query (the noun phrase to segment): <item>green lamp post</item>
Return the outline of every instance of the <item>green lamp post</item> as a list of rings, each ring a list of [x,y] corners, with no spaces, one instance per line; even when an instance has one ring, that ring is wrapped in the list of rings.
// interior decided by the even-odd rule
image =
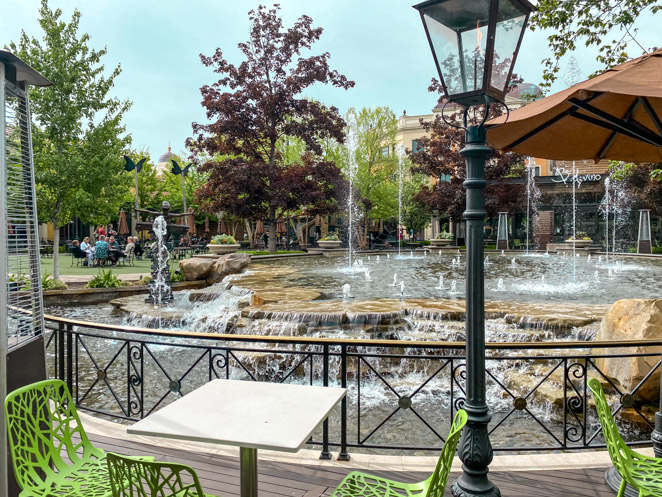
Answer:
[[[520,45],[530,13],[536,8],[525,0],[430,0],[414,6],[420,14],[444,91],[446,103],[455,105],[455,113],[461,110],[467,145],[460,152],[465,158],[467,170],[465,183],[467,203],[465,214],[467,258],[466,280],[466,396],[463,407],[468,412],[468,421],[457,450],[463,463],[463,473],[452,486],[452,494],[456,497],[483,496],[500,496],[500,491],[488,478],[489,465],[493,457],[488,431],[488,424],[491,418],[486,401],[483,250],[485,209],[484,200],[484,164],[493,152],[487,144],[484,124],[496,104],[505,106],[504,100]],[[480,117],[471,121],[471,115]]]

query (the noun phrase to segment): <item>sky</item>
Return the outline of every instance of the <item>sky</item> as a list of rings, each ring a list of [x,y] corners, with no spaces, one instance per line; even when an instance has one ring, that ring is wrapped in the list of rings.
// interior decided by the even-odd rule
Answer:
[[[133,140],[132,148],[147,149],[155,161],[170,145],[175,153],[183,153],[185,140],[192,134],[191,122],[205,122],[199,88],[218,79],[211,69],[201,65],[199,54],[211,55],[218,46],[230,62],[238,64],[243,60],[236,44],[249,40],[248,11],[268,2],[248,0],[190,0],[186,2],[171,0],[49,0],[50,8],[62,8],[64,20],[69,21],[75,7],[82,13],[79,32],[90,34],[90,46],[97,49],[106,46],[109,52],[103,60],[108,70],[120,63],[122,69],[112,93],[121,99],[130,99],[134,104],[123,120]],[[417,2],[410,0],[281,0],[281,14],[286,28],[304,13],[325,30],[310,54],[330,52],[330,66],[357,83],[348,91],[318,84],[308,88],[304,95],[338,107],[343,114],[350,108],[389,106],[399,117],[405,109],[408,115],[429,114],[436,103],[438,96],[427,91],[431,78],[437,74],[418,13],[410,6]],[[40,39],[43,34],[38,23],[39,0],[0,0],[0,5],[11,2],[11,14],[0,16],[0,47],[19,40],[21,30]],[[541,60],[549,54],[545,32],[528,31],[525,35],[515,69],[528,82],[536,84],[541,81],[542,71]],[[657,33],[658,15],[640,19],[638,40],[646,47],[660,45]],[[574,54],[581,70],[581,80],[600,67],[594,60],[598,49],[590,48]],[[561,77],[552,90],[557,91],[567,86]],[[638,55],[641,51],[631,50],[632,55]],[[562,74],[568,61],[563,61]],[[0,8],[0,12],[9,12],[7,8]]]

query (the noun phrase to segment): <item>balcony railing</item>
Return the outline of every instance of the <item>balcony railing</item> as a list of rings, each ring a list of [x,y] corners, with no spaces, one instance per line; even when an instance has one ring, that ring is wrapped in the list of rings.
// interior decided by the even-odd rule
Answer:
[[[418,454],[441,448],[455,411],[464,405],[466,375],[463,342],[343,339],[284,336],[255,336],[172,331],[99,324],[46,316],[49,374],[64,380],[71,389],[77,408],[127,421],[138,420],[209,381],[220,378],[342,386],[349,390],[346,398],[309,442],[321,446],[322,457],[329,457],[331,448],[338,449],[340,459],[347,458],[350,450],[398,450]],[[597,416],[586,380],[597,376],[604,384],[623,434],[630,445],[649,444],[654,409],[645,403],[642,392],[658,389],[661,340],[638,341],[507,343],[487,343],[487,400],[493,415],[490,430],[494,450],[509,451],[571,450],[604,447]],[[647,365],[639,383],[627,391],[605,373],[605,360],[633,361]]]

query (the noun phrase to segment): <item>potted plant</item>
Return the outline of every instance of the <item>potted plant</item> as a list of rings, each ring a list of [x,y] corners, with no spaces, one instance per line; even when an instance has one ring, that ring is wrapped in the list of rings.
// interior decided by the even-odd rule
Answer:
[[[438,247],[450,245],[453,239],[453,236],[450,232],[443,231],[438,234],[436,238],[430,240],[432,247]]]
[[[240,247],[240,244],[237,243],[234,237],[224,234],[219,235],[215,235],[207,246],[211,253],[219,255],[233,253],[237,251]]]
[[[566,243],[573,245],[577,248],[585,248],[591,246],[593,243],[592,239],[588,236],[585,232],[577,231],[574,238],[572,236],[567,239]]]
[[[328,234],[318,241],[319,247],[323,249],[337,249],[341,248],[342,243],[335,232],[329,232]]]

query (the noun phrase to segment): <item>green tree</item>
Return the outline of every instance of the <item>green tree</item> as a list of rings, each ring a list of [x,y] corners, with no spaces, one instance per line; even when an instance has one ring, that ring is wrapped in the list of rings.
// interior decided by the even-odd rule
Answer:
[[[542,60],[544,68],[542,88],[548,89],[557,78],[560,68],[559,64],[564,56],[575,51],[580,44],[598,47],[597,61],[604,65],[605,70],[629,60],[628,44],[636,44],[644,53],[648,50],[636,41],[636,19],[658,12],[662,6],[659,0],[540,0],[537,4],[537,10],[532,14],[530,26],[532,30],[539,29],[549,29],[548,43],[553,55]]]
[[[121,101],[108,95],[121,70],[119,65],[107,73],[101,60],[107,49],[95,50],[88,47],[89,35],[78,33],[81,12],[75,10],[69,23],[62,21],[60,8],[54,11],[49,8],[46,0],[41,1],[39,22],[44,34],[41,41],[22,32],[19,43],[10,42],[10,49],[52,82],[52,86],[30,89],[31,106],[35,123],[33,127],[33,147],[40,219],[50,221],[54,227],[54,277],[59,278],[59,227],[65,225],[75,216],[87,223],[107,222],[130,197],[131,178],[124,171],[122,153],[131,142],[122,123],[123,114],[130,108],[130,101]]]
[[[397,175],[398,159],[394,149],[397,130],[397,118],[391,109],[387,107],[378,107],[374,109],[364,108],[358,113],[353,109],[348,110],[348,116],[351,112],[356,115],[358,134],[358,149],[356,155],[358,169],[354,183],[355,195],[360,196],[357,203],[360,209],[359,215],[363,220],[363,228],[358,234],[359,243],[362,248],[366,248],[369,240],[369,229],[370,221],[376,219],[387,219],[398,214],[398,179]]]

